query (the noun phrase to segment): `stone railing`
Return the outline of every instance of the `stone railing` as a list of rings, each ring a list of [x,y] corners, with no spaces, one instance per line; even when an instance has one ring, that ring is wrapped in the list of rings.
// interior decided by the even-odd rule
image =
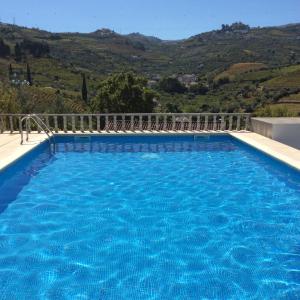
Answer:
[[[68,133],[83,132],[98,132],[121,131],[212,131],[233,131],[250,130],[250,114],[242,113],[177,113],[143,113],[141,114],[137,113],[135,114],[37,114],[38,117],[42,119],[47,126],[56,133],[63,132]],[[0,133],[7,132],[21,132],[21,120],[26,114],[0,114]],[[34,123],[29,120],[28,127],[28,131],[36,131],[40,132],[40,129],[36,127]]]

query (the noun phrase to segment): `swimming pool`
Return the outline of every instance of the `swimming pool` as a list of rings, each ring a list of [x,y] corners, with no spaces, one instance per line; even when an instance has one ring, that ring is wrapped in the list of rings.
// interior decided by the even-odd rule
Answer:
[[[229,136],[219,136],[113,136],[83,138],[69,137],[57,137],[57,151],[54,156],[50,156],[48,144],[44,143],[0,174],[0,299],[300,299],[300,176],[298,172]]]

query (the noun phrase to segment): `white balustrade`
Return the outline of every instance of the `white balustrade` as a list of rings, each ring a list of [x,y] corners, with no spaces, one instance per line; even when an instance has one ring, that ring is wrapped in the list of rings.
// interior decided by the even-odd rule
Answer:
[[[198,131],[231,131],[250,130],[251,124],[251,115],[244,113],[194,113],[186,114],[160,113],[142,114],[136,113],[128,114],[39,114],[38,116],[44,121],[46,125],[56,133],[67,133],[69,129],[72,133],[79,132],[86,133],[84,132],[121,131],[119,132],[128,131],[184,131]],[[20,121],[24,114],[0,114],[0,133],[9,132],[11,133],[19,131],[21,125]],[[38,131],[34,124],[28,123],[28,130]]]

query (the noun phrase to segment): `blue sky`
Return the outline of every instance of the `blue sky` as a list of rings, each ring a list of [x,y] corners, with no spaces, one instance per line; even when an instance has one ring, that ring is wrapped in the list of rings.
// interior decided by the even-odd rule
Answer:
[[[17,0],[7,1],[1,0],[0,21],[10,23],[14,20],[17,25],[36,27],[56,32],[90,32],[103,27],[112,29],[120,33],[140,32],[144,34],[157,36],[166,39],[174,39],[185,38],[195,34],[219,28],[224,23],[231,23],[235,21],[242,21],[252,26],[266,26],[300,22],[300,0],[146,0],[88,0],[84,1],[76,0]]]

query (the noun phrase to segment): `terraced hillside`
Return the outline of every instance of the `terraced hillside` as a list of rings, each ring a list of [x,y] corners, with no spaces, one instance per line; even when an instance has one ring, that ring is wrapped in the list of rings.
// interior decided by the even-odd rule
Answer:
[[[66,68],[73,65],[77,68],[92,71],[98,74],[106,74],[126,67],[130,67],[143,74],[170,74],[177,72],[199,73],[203,74],[216,69],[227,67],[234,63],[247,62],[257,62],[272,66],[286,65],[299,60],[300,52],[300,24],[278,27],[249,29],[246,25],[234,25],[226,29],[200,34],[185,40],[177,41],[163,41],[157,38],[149,37],[139,34],[121,35],[107,29],[98,30],[92,33],[52,33],[41,30],[25,28],[6,24],[0,24],[0,37],[9,45],[13,53],[13,48],[16,43],[27,40],[39,43],[45,43],[50,47],[49,56],[60,62]]]
[[[175,94],[171,95],[165,94],[161,94],[161,100],[165,106],[170,106],[171,102],[174,111],[193,112],[207,112],[205,111],[217,112],[221,111],[230,112],[244,111],[254,113],[263,116],[275,115],[278,116],[300,116],[300,65],[294,65],[287,67],[282,67],[266,68],[265,65],[248,63],[244,64],[239,63],[230,66],[222,72],[214,74],[209,81],[206,75],[199,78],[199,85],[207,87],[204,91],[194,92],[194,85],[186,94]]]
[[[300,95],[300,23],[279,27],[251,28],[241,23],[236,23],[230,26],[223,26],[222,29],[200,34],[181,41],[164,41],[154,37],[148,37],[137,33],[121,35],[105,28],[91,33],[55,33],[0,23],[0,78],[3,84],[10,84],[9,67],[21,78],[26,77],[26,64],[30,65],[35,91],[38,95],[48,93],[51,99],[53,91],[65,99],[77,102],[76,110],[85,110],[86,106],[81,101],[82,72],[86,75],[90,97],[95,97],[100,80],[115,72],[132,70],[157,83],[154,87],[160,93],[158,110],[201,111],[209,110],[248,111],[262,113],[266,106],[272,107],[278,105],[293,105],[292,112],[298,113],[292,98]],[[196,83],[201,89],[188,87],[183,94],[166,93],[158,88],[159,78],[170,76],[179,76],[184,74],[194,74],[198,79]]]

